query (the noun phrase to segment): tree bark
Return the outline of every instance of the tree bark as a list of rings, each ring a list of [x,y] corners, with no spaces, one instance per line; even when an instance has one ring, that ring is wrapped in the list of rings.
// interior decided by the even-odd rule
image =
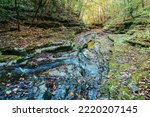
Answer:
[[[33,17],[32,22],[33,23],[35,19],[36,18],[39,11],[42,5],[42,0],[40,0],[40,3],[39,1],[38,6]]]
[[[18,2],[19,1],[15,0],[15,9],[17,17],[17,30],[20,31],[20,26],[19,15]]]
[[[141,0],[142,8],[144,8],[145,7],[144,2],[144,0]]]

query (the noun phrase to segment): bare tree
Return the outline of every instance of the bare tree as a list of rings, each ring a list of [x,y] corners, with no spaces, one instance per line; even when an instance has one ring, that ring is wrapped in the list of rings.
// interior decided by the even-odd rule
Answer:
[[[15,9],[17,17],[17,30],[20,31],[20,27],[19,14],[19,9],[18,0],[15,0]]]

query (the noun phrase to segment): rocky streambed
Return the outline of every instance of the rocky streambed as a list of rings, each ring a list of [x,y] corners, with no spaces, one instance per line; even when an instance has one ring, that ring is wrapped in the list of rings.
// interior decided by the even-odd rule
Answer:
[[[100,32],[87,32],[76,35],[72,43],[68,42],[52,43],[52,44],[37,48],[35,48],[29,51],[20,48],[16,48],[12,51],[5,50],[1,50],[1,56],[6,59],[0,61],[0,99],[9,100],[32,100],[30,99],[39,100],[59,100],[57,99],[64,100],[73,100],[89,99],[87,100],[99,99],[101,95],[100,92],[101,79],[106,78],[109,70],[109,66],[108,61],[110,57],[111,43],[108,39],[107,34]],[[88,46],[89,42],[93,42],[93,44]],[[13,52],[13,59],[11,59],[11,55]]]

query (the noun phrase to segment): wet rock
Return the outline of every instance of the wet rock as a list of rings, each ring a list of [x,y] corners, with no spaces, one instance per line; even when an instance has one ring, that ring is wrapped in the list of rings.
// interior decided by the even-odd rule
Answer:
[[[12,93],[12,91],[6,91],[7,96],[8,95]]]
[[[51,99],[54,100],[59,99],[57,100],[61,99],[64,99],[66,94],[66,85],[64,85],[60,86],[62,85],[58,86],[58,87],[53,93],[53,95]]]
[[[44,85],[38,86],[38,89],[35,94],[35,99],[38,100],[43,100],[44,99],[44,95],[47,89],[45,85],[46,84],[42,84]]]
[[[97,97],[97,91],[95,90],[90,90],[88,93],[88,99],[91,100],[95,100]]]
[[[139,92],[139,88],[134,84],[129,84],[128,86],[131,91],[136,94],[140,93]]]
[[[14,88],[16,89],[13,89],[13,92],[17,92],[18,88]]]

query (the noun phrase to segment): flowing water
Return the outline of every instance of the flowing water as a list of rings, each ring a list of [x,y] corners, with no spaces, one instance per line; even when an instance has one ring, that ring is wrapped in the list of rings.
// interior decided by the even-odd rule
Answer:
[[[28,100],[32,99],[39,100],[55,100],[62,99],[68,100],[75,99],[73,100],[82,99],[87,99],[91,100],[100,98],[100,89],[101,79],[106,77],[109,70],[108,61],[110,53],[109,52],[110,49],[109,42],[104,40],[108,37],[100,33],[87,32],[76,35],[73,48],[67,44],[54,44],[47,47],[39,48],[31,52],[28,52],[22,57],[25,58],[21,61],[17,61],[9,63],[1,62],[0,65],[0,99],[5,99],[14,100],[18,99],[21,100],[23,99]],[[81,48],[86,44],[91,40],[95,42],[94,47],[90,48]]]

